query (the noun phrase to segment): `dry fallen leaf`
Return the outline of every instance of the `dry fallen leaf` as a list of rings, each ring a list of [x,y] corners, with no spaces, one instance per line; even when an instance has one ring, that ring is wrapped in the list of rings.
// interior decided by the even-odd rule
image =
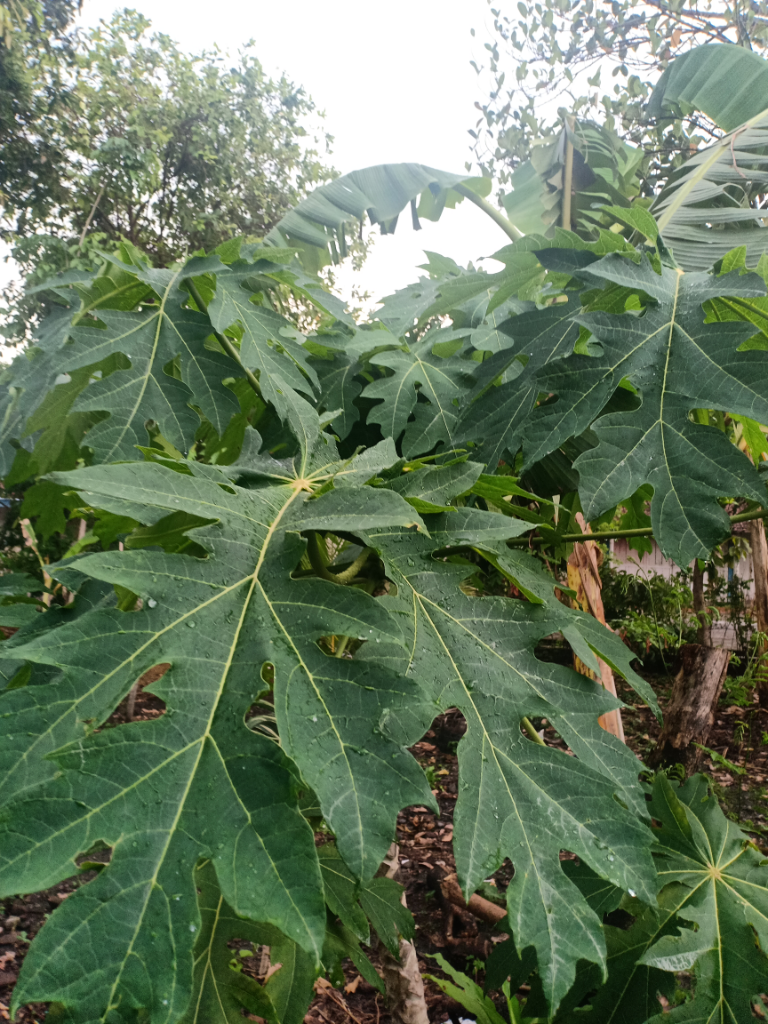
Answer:
[[[344,989],[345,993],[350,994],[354,994],[357,990],[359,984],[361,980],[361,976],[357,975],[352,981],[345,985]]]

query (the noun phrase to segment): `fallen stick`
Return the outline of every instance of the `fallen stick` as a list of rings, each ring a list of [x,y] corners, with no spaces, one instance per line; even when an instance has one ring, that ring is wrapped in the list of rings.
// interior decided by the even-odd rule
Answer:
[[[472,894],[468,901],[464,899],[456,874],[452,873],[439,882],[441,891],[445,899],[459,908],[467,910],[476,917],[492,925],[497,924],[506,917],[506,910],[492,902],[476,894]]]

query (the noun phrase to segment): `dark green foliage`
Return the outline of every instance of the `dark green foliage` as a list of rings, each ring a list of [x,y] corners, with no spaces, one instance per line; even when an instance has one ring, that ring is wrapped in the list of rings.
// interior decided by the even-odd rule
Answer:
[[[678,961],[698,973],[694,1004],[709,1008],[720,984],[737,1016],[753,997],[765,939],[760,898],[743,907],[717,888],[730,938],[715,935],[702,881],[703,834],[720,835],[740,864],[729,884],[740,893],[763,868],[729,831],[699,781],[675,794],[662,779],[649,810],[635,755],[597,723],[617,702],[594,678],[536,658],[538,641],[557,632],[595,674],[601,657],[657,712],[653,691],[631,668],[632,653],[615,634],[559,598],[568,593],[534,552],[556,564],[570,553],[579,511],[646,526],[646,501],[657,540],[680,559],[709,550],[730,528],[723,499],[764,501],[764,481],[726,433],[726,413],[738,415],[757,446],[768,411],[768,354],[751,339],[766,285],[734,261],[724,272],[687,274],[669,267],[664,248],[642,257],[624,238],[600,230],[588,246],[573,232],[521,239],[501,251],[503,271],[486,275],[431,254],[421,283],[387,299],[373,323],[357,326],[287,246],[231,244],[168,269],[156,269],[127,245],[96,273],[62,276],[41,291],[57,310],[38,328],[38,341],[6,368],[1,398],[6,480],[26,490],[25,509],[63,561],[38,565],[40,579],[8,579],[0,611],[19,632],[4,642],[0,702],[0,877],[5,894],[56,885],[97,842],[112,848],[111,862],[51,916],[26,957],[13,1004],[50,1001],[69,1024],[235,1022],[243,1008],[275,1024],[299,1024],[319,970],[337,982],[346,956],[372,985],[381,983],[363,947],[375,934],[393,954],[414,931],[395,883],[375,875],[393,840],[398,812],[409,805],[435,806],[427,780],[409,750],[441,711],[458,707],[469,725],[461,744],[454,852],[461,884],[471,893],[509,857],[515,869],[505,897],[513,940],[495,970],[535,975],[530,1004],[540,1016],[600,1015],[625,976],[638,1024],[658,1011],[642,985],[664,988]],[[149,690],[163,706],[153,720],[127,721],[115,711],[150,669]],[[239,947],[270,946],[281,968],[261,986],[239,970]],[[620,905],[637,917],[636,930],[616,935],[602,917]],[[531,718],[551,721],[573,756],[542,743]],[[731,939],[741,963],[720,979],[715,956]],[[311,302],[316,330],[299,331],[285,312]],[[490,1014],[483,996],[469,986],[463,993]]]
[[[185,54],[168,36],[150,33],[151,23],[135,11],[119,11],[107,22],[77,34],[64,29],[79,5],[69,0],[7,0],[0,7],[0,153],[3,207],[0,229],[29,283],[38,283],[60,270],[87,271],[93,267],[99,250],[116,251],[124,240],[140,248],[160,267],[202,248],[210,251],[237,235],[261,239],[310,188],[335,176],[323,161],[329,142],[306,91],[285,77],[269,78],[249,43],[235,59],[224,62],[214,54]],[[15,341],[25,336],[29,313],[39,313],[41,302],[10,295],[11,323],[6,329]],[[27,11],[23,31],[15,23]]]
[[[679,789],[662,776],[657,777],[649,810],[657,820],[655,856],[658,864],[659,901],[646,907],[633,897],[623,899],[621,906],[635,919],[629,929],[606,927],[609,971],[607,984],[585,1000],[589,1004],[557,1017],[556,1020],[643,1024],[647,1021],[717,1021],[747,1024],[755,1019],[751,1008],[765,988],[768,966],[766,955],[768,908],[766,897],[767,869],[763,858],[740,829],[725,818],[705,778],[698,774]],[[674,972],[694,968],[694,998],[663,1014],[655,993],[672,998]],[[580,990],[585,995],[600,982],[594,974],[582,976]]]

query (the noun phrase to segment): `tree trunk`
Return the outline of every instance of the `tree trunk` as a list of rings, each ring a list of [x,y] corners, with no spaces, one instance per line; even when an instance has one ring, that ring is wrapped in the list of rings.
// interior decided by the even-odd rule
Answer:
[[[758,519],[751,522],[750,531],[754,576],[754,587],[755,591],[754,608],[756,629],[763,634],[768,634],[768,548],[763,521]],[[768,709],[768,667],[764,660],[757,674],[758,695],[761,707]],[[768,649],[768,645],[764,642],[758,646],[757,655],[764,655]]]
[[[730,660],[730,651],[691,644],[681,647],[681,665],[674,682],[671,701],[664,717],[664,725],[656,747],[647,759],[649,767],[671,766],[679,763],[683,765],[688,775],[694,772],[702,759],[702,753],[693,743],[706,745],[714,721],[715,711]]]
[[[568,584],[577,594],[576,606],[594,617],[607,627],[601,593],[602,582],[599,573],[598,557],[599,549],[594,540],[575,544],[567,566]],[[615,709],[597,719],[601,727],[625,743],[624,731],[619,709]],[[616,697],[616,688],[612,670],[603,660],[598,658],[600,670],[599,683]],[[595,674],[574,654],[574,666],[580,673],[594,678]],[[577,513],[575,519],[582,532],[587,532],[587,528],[581,513]]]
[[[693,573],[692,588],[694,613],[698,622],[697,633],[697,642],[704,646],[711,646],[711,631],[704,618],[706,611],[704,597],[704,571],[699,566],[699,560],[695,559],[693,565]]]

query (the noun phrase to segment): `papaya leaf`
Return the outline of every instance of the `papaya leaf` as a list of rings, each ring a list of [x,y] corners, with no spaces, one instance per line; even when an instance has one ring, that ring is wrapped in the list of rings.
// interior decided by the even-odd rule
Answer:
[[[20,517],[35,517],[35,533],[45,541],[53,535],[64,532],[68,519],[66,512],[72,508],[75,502],[68,491],[49,480],[41,480],[27,489],[19,513]]]
[[[323,952],[323,965],[328,976],[339,984],[345,983],[342,962],[346,958],[350,959],[364,980],[384,995],[385,984],[368,957],[361,948],[359,940],[351,930],[339,922],[329,920]]]
[[[59,307],[44,320],[35,332],[34,343],[18,355],[2,373],[2,391],[0,395],[0,472],[5,478],[12,467],[20,441],[24,437],[27,418],[40,406],[61,372],[60,351],[65,344],[69,334],[72,310]]]
[[[650,242],[654,244],[658,236],[658,227],[653,216],[648,211],[641,207],[604,206],[602,212],[611,215],[626,224],[645,237]]]
[[[390,488],[403,496],[418,512],[425,513],[446,511],[451,508],[447,503],[452,499],[471,490],[481,473],[483,468],[480,464],[471,462],[458,462],[450,465],[425,467],[414,473],[405,473],[388,484]]]
[[[261,945],[269,946],[273,965],[281,964],[280,954],[288,961],[298,961],[300,968],[294,971],[293,986],[303,990],[304,1008],[309,1004],[316,972],[312,957],[281,935],[275,928],[238,917],[224,899],[218,886],[215,871],[210,861],[205,861],[196,869],[195,877],[200,915],[200,930],[194,949],[193,989],[188,1009],[179,1024],[241,1024],[243,1009],[263,1018],[271,1024],[288,1024],[290,1017],[279,1017],[271,996],[277,986],[277,975],[285,968],[291,974],[291,963],[282,964],[264,986],[238,970],[237,958],[238,948],[229,948],[228,943],[237,940],[248,943],[253,953]],[[293,1015],[294,1024],[303,1018],[303,1010],[301,1016]]]
[[[96,363],[118,352],[129,358],[130,368],[117,370],[87,387],[74,404],[74,411],[108,411],[109,417],[94,425],[85,438],[100,462],[135,458],[135,446],[147,443],[146,420],[155,421],[164,437],[182,452],[192,445],[200,419],[190,406],[196,405],[221,432],[239,408],[235,395],[220,382],[236,373],[237,367],[223,353],[205,349],[205,341],[212,333],[208,318],[183,306],[187,295],[178,288],[185,272],[153,271],[152,281],[160,291],[159,301],[138,311],[98,310],[106,328],[79,325],[71,329],[72,342],[62,355],[61,370],[70,371]],[[167,365],[180,356],[181,380],[166,372]]]
[[[758,1002],[768,976],[768,868],[762,855],[737,826],[725,817],[706,777],[697,774],[676,790],[663,775],[656,778],[650,812],[662,824],[657,834],[657,856],[662,894],[676,897],[679,934],[663,933],[640,956],[639,965],[670,972],[693,969],[696,981],[693,1000],[653,1019],[654,1023],[664,1021],[731,1021],[742,1024],[755,1020],[751,1005]]]
[[[360,410],[355,403],[355,399],[362,393],[363,385],[359,378],[363,366],[355,358],[350,359],[344,354],[337,353],[333,361],[325,361],[320,364],[315,364],[320,384],[321,397],[318,404],[320,409],[335,414],[330,426],[341,441],[348,436],[360,419]]]
[[[378,877],[373,879],[360,889],[360,902],[364,910],[380,939],[393,955],[398,956],[400,937],[411,941],[415,935],[413,915],[401,902],[403,887],[392,878]]]
[[[591,964],[580,971],[575,984],[556,1019],[556,1024],[574,1024],[578,1021],[605,1024],[644,1024],[662,1009],[656,993],[662,993],[669,1001],[673,999],[676,986],[674,975],[641,963],[642,957],[651,945],[664,935],[675,933],[675,914],[680,905],[680,887],[670,886],[667,892],[660,894],[658,905],[650,906],[625,895],[619,907],[627,915],[631,915],[632,925],[626,929],[609,924],[605,925],[608,975],[607,981],[602,986],[599,974]]]
[[[413,329],[417,322],[421,321],[427,311],[439,301],[443,280],[420,277],[418,281],[411,284],[382,299],[376,313],[377,318],[397,339]]]
[[[194,898],[193,867],[200,856],[212,859],[224,898],[237,914],[273,923],[317,959],[326,922],[312,834],[290,795],[298,780],[290,760],[311,779],[346,861],[360,878],[373,875],[391,841],[398,809],[411,803],[434,804],[425,778],[404,745],[417,739],[425,711],[417,685],[379,668],[325,656],[316,640],[334,633],[399,643],[400,629],[385,607],[362,591],[317,579],[290,579],[303,553],[302,529],[357,531],[390,523],[421,524],[418,515],[397,493],[350,484],[312,498],[312,492],[331,482],[335,468],[354,474],[354,464],[327,464],[294,479],[245,491],[215,467],[174,463],[174,470],[155,462],[86,469],[58,477],[97,506],[151,525],[176,510],[216,522],[190,532],[209,553],[207,559],[145,551],[104,552],[77,560],[76,571],[141,596],[141,611],[99,609],[20,642],[12,654],[60,669],[57,683],[3,692],[4,713],[14,726],[6,736],[8,774],[3,798],[19,797],[6,807],[1,876],[5,892],[37,890],[72,872],[73,858],[99,838],[115,848],[111,865],[60,909],[30,953],[16,999],[70,1002],[83,1014],[104,1012],[104,999],[120,998],[162,1016],[166,997],[180,1013],[190,997],[189,964],[199,919]],[[152,688],[168,709],[159,719],[98,730],[137,678],[159,663],[172,666]],[[274,665],[274,699],[282,747],[245,728],[244,715],[263,688],[258,666]],[[161,978],[136,971],[142,957],[170,965]],[[74,982],[65,948],[77,948],[82,982]],[[106,920],[113,915],[123,923],[105,939]],[[388,718],[396,719],[397,740],[391,739]],[[247,887],[236,882],[244,872],[252,879]],[[58,748],[53,761],[39,757]],[[371,456],[360,473],[371,473]]]
[[[12,834],[3,840],[3,874],[10,880],[17,856],[42,842],[47,850],[46,863],[15,876],[12,889],[39,888],[38,879],[60,877],[74,870],[73,857],[101,839],[114,848],[111,862],[92,883],[79,889],[48,921],[28,953],[14,995],[16,1007],[30,1001],[63,1002],[76,1020],[99,1020],[113,999],[158,1018],[182,1015],[191,999],[193,946],[201,923],[194,886],[194,866],[199,856],[213,856],[222,891],[240,914],[278,922],[316,958],[325,925],[312,834],[290,798],[294,783],[286,758],[268,738],[249,734],[240,721],[228,724],[234,735],[190,743],[181,714],[172,730],[167,716],[124,731],[110,729],[85,743],[71,745],[56,755],[62,777],[26,800],[23,811],[46,823],[44,830],[27,828],[22,839],[13,808],[3,814]],[[240,872],[247,872],[252,882],[245,890],[234,881]],[[71,780],[85,775],[89,781],[72,793]]]
[[[762,502],[766,492],[753,466],[718,429],[690,421],[692,410],[712,407],[765,422],[768,417],[768,353],[738,350],[754,331],[748,323],[706,323],[702,303],[722,295],[763,296],[765,287],[758,275],[684,273],[663,266],[658,274],[647,259],[639,265],[612,254],[581,272],[591,280],[606,281],[645,293],[650,299],[641,315],[633,311],[617,315],[597,311],[576,318],[602,347],[602,355],[578,355],[547,366],[537,377],[540,390],[557,396],[532,412],[523,445],[526,466],[591,424],[599,443],[573,463],[580,476],[579,492],[587,521],[629,497],[644,483],[654,487],[651,515],[655,536],[663,552],[680,565],[705,555],[731,531],[728,519],[716,498],[738,493]],[[641,393],[639,408],[628,393],[627,409],[599,415],[625,377]]]
[[[116,355],[97,364],[77,370],[70,374],[62,374],[39,406],[28,418],[25,424],[24,437],[34,437],[34,448],[19,475],[20,479],[40,476],[54,469],[63,470],[75,468],[85,433],[99,418],[99,414],[83,412],[73,413],[71,409],[80,394],[97,372],[105,374],[119,368],[123,357]],[[18,462],[9,476],[10,481],[17,477]]]
[[[659,1024],[663,1021],[729,1022],[743,1024],[755,1020],[750,1004],[765,990],[768,962],[764,952],[768,935],[768,903],[766,885],[768,871],[762,857],[738,826],[726,819],[704,775],[695,776],[677,789],[664,775],[656,777],[649,811],[659,823],[655,853],[658,867],[659,901],[646,906],[631,894],[622,898],[621,909],[633,919],[630,928],[606,927],[608,951],[608,979],[602,987],[594,972],[585,971],[568,997],[569,1009],[556,1017],[556,1024],[574,1024],[578,1021],[612,1024]],[[676,987],[675,975],[682,970],[691,970],[695,979],[693,998],[663,1013],[655,994],[660,993],[672,1002]],[[594,988],[585,1005],[578,1004]]]
[[[327,844],[319,848],[318,853],[322,870],[328,906],[340,919],[343,925],[362,943],[370,944],[369,920],[381,940],[394,955],[398,955],[400,936],[411,940],[414,935],[414,923],[412,915],[401,901],[403,887],[391,878],[376,877],[360,886],[333,845]]]
[[[318,855],[323,877],[326,899],[329,908],[354,935],[358,941],[368,944],[370,940],[370,932],[366,916],[358,902],[358,883],[344,862],[334,844],[328,843],[318,848]]]
[[[403,442],[403,453],[406,459],[425,454],[440,443],[449,445],[453,438],[458,416],[457,402],[471,367],[457,359],[440,357],[431,352],[440,332],[431,332],[408,349],[380,353],[371,357],[371,363],[393,370],[393,374],[374,381],[363,390],[363,397],[379,402],[368,414],[368,421],[380,424],[383,435],[396,439],[405,431]],[[416,411],[415,422],[408,423],[409,418]],[[419,395],[428,400],[420,403]]]
[[[46,399],[61,373],[62,367],[58,354],[69,338],[73,317],[77,322],[95,309],[131,309],[151,293],[151,286],[136,276],[134,267],[127,268],[117,260],[117,265],[107,260],[96,275],[87,271],[68,271],[27,291],[27,295],[46,291],[56,296],[59,303],[35,330],[32,345],[20,354],[2,374],[4,388],[0,396],[0,472],[5,479],[14,459],[14,444],[31,432],[26,430],[26,420]],[[29,467],[29,475],[44,472],[53,467],[52,461],[49,466]],[[63,432],[60,428],[52,437],[53,444],[57,443],[57,434],[65,437],[73,429],[71,423]],[[64,391],[74,398],[71,388]],[[24,446],[32,449],[28,441]]]
[[[468,598],[458,586],[475,568],[470,565],[431,559],[436,539],[445,547],[454,512],[429,519],[431,541],[396,529],[366,532],[366,541],[381,553],[398,594],[385,600],[406,612],[406,653],[386,652],[406,676],[415,678],[439,708],[459,707],[469,727],[459,747],[461,785],[456,810],[454,847],[459,878],[470,893],[509,856],[516,872],[507,892],[509,918],[520,950],[534,945],[548,1003],[555,1009],[574,981],[577,960],[586,959],[605,967],[605,951],[601,922],[560,867],[559,850],[569,849],[621,889],[632,888],[652,900],[654,876],[648,831],[615,801],[615,792],[630,806],[643,804],[637,781],[637,760],[629,750],[597,725],[597,716],[616,703],[599,684],[569,669],[539,662],[532,652],[538,640],[552,632],[578,626],[571,610],[494,597]],[[530,741],[521,731],[522,716],[542,716],[552,722],[578,756],[574,758]],[[465,509],[457,535],[467,537]],[[499,524],[498,514],[474,512]],[[606,647],[617,640],[606,631]]]
[[[571,355],[579,335],[579,325],[573,320],[574,304],[560,303],[541,310],[516,316],[507,326],[511,344],[480,364],[474,374],[476,385],[462,400],[463,409],[460,422],[455,432],[458,438],[479,442],[481,455],[492,473],[502,457],[512,462],[521,443],[525,429],[542,387],[536,373],[551,362]],[[507,375],[504,383],[495,384],[503,375]]]

